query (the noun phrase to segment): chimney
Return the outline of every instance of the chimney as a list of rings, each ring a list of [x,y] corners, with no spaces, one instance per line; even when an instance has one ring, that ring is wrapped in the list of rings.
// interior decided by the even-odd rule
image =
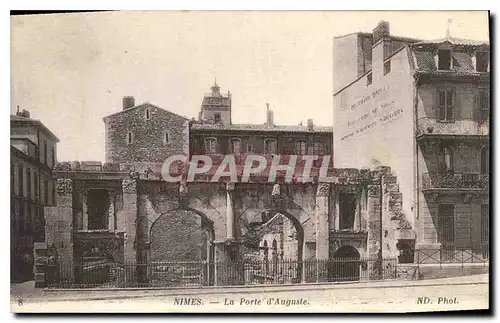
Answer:
[[[380,41],[383,46],[383,60],[384,60],[391,55],[391,34],[389,24],[387,21],[380,21],[373,31],[372,35],[373,39],[372,45],[374,49],[378,45]],[[372,54],[372,60],[376,60],[375,59]]]
[[[308,119],[307,122],[307,127],[308,131],[313,131],[314,128],[313,119]]]
[[[133,96],[127,96],[123,97],[123,110],[125,110],[131,108],[135,106],[135,100]]]
[[[266,111],[266,125],[274,125],[274,112],[269,108],[270,104],[268,103],[266,103],[267,110]]]

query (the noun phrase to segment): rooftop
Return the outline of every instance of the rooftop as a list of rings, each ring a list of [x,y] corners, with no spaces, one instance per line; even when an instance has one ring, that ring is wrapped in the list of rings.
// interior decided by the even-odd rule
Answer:
[[[296,126],[292,125],[278,125],[256,124],[206,124],[194,123],[191,128],[194,131],[234,131],[257,132],[282,132],[305,133],[311,132],[322,133],[333,133],[333,127],[324,126],[320,126],[314,125],[312,132],[308,130],[307,126],[303,126],[299,125]]]
[[[11,115],[10,117],[11,125],[12,127],[12,123],[17,124],[23,123],[26,124],[30,124],[35,126],[41,129],[50,137],[57,142],[59,142],[59,141],[58,137],[43,124],[40,120],[34,119],[27,117],[19,116],[15,115]]]
[[[134,106],[130,108],[125,109],[109,115],[106,116],[102,119],[106,119],[117,115],[122,113],[131,111],[141,107],[152,107],[166,112],[171,113],[180,117],[187,119],[185,116],[182,116],[172,112],[164,109],[160,107],[155,105],[148,102],[146,102],[139,105]]]

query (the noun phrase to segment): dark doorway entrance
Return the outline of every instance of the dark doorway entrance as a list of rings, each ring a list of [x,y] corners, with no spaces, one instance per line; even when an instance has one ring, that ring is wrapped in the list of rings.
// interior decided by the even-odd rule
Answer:
[[[334,254],[333,261],[330,261],[331,264],[328,269],[329,273],[329,281],[355,281],[359,280],[360,276],[360,255],[356,248],[349,246],[341,246]]]
[[[340,215],[339,222],[339,229],[342,230],[353,229],[354,225],[356,206],[356,202],[355,195],[351,193],[339,193],[339,211]]]
[[[88,207],[88,229],[91,230],[108,229],[108,220],[109,200],[108,191],[104,189],[93,189],[88,191],[88,199],[87,203]]]

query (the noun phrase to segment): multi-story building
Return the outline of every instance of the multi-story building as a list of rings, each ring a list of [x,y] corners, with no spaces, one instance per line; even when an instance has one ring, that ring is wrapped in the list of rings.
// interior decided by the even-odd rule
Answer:
[[[45,241],[44,226],[45,226],[43,208],[45,206],[55,205],[55,191],[56,187],[52,175],[52,169],[56,163],[56,150],[59,139],[39,120],[31,119],[28,111],[24,110],[10,117],[11,128],[11,163],[11,260],[12,280],[16,281],[30,279],[33,274],[33,243]]]
[[[313,120],[309,119],[306,125],[279,125],[274,123],[274,114],[267,103],[266,120],[265,124],[236,124],[231,121],[231,94],[221,95],[219,85],[214,84],[212,92],[204,96],[198,121],[191,124],[189,141],[191,155],[202,154],[231,154],[242,155],[249,154],[276,155],[330,155],[332,151],[332,127],[314,125]]]
[[[334,38],[334,127],[335,167],[360,167],[381,164],[390,165],[397,178],[403,197],[401,209],[407,216],[416,234],[416,248],[422,250],[434,250],[465,249],[484,256],[483,250],[487,251],[489,231],[489,147],[490,43],[456,38],[447,33],[445,38],[432,41],[427,41],[391,36],[388,22],[382,22],[370,33],[358,33]]]
[[[204,95],[198,118],[190,120],[148,103],[141,104],[136,106],[133,97],[123,97],[123,110],[105,117],[104,121],[106,130],[106,164],[120,164],[121,169],[133,169],[142,175],[146,172],[160,172],[162,163],[171,155],[181,154],[191,157],[198,154],[211,155],[213,162],[213,171],[224,155],[231,154],[236,155],[236,161],[244,161],[244,157],[249,154],[264,155],[270,161],[274,155],[330,155],[332,151],[332,128],[314,125],[313,120],[308,120],[306,125],[275,125],[273,112],[268,105],[265,124],[236,124],[232,122],[232,110],[231,93],[221,93],[219,86],[215,83],[211,88],[211,92]],[[166,219],[160,219],[152,229],[151,259],[185,259],[197,260],[201,254],[198,250],[203,231],[199,216],[184,213],[177,216],[185,220],[172,221],[177,217],[173,215]],[[106,212],[102,212],[101,230],[107,228]],[[183,241],[181,247],[172,240]],[[185,221],[192,222],[190,226],[185,225]],[[194,237],[188,241],[184,239],[189,236]]]

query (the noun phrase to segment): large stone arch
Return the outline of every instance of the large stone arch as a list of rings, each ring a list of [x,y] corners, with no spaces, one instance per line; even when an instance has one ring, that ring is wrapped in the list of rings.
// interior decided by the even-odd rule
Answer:
[[[151,228],[161,216],[167,213],[176,211],[183,210],[195,213],[208,224],[210,228],[211,242],[221,237],[225,236],[225,223],[223,218],[218,210],[208,207],[202,203],[196,198],[196,194],[192,193],[183,196],[179,194],[179,186],[168,183],[159,183],[151,182],[139,197],[139,209],[141,214],[139,226],[141,231],[146,235],[144,240],[150,243]]]
[[[213,221],[203,213],[195,209],[188,207],[179,207],[162,213],[151,225],[148,233],[149,239],[150,260],[154,262],[157,261],[206,261],[213,262],[213,255],[214,227]]]

